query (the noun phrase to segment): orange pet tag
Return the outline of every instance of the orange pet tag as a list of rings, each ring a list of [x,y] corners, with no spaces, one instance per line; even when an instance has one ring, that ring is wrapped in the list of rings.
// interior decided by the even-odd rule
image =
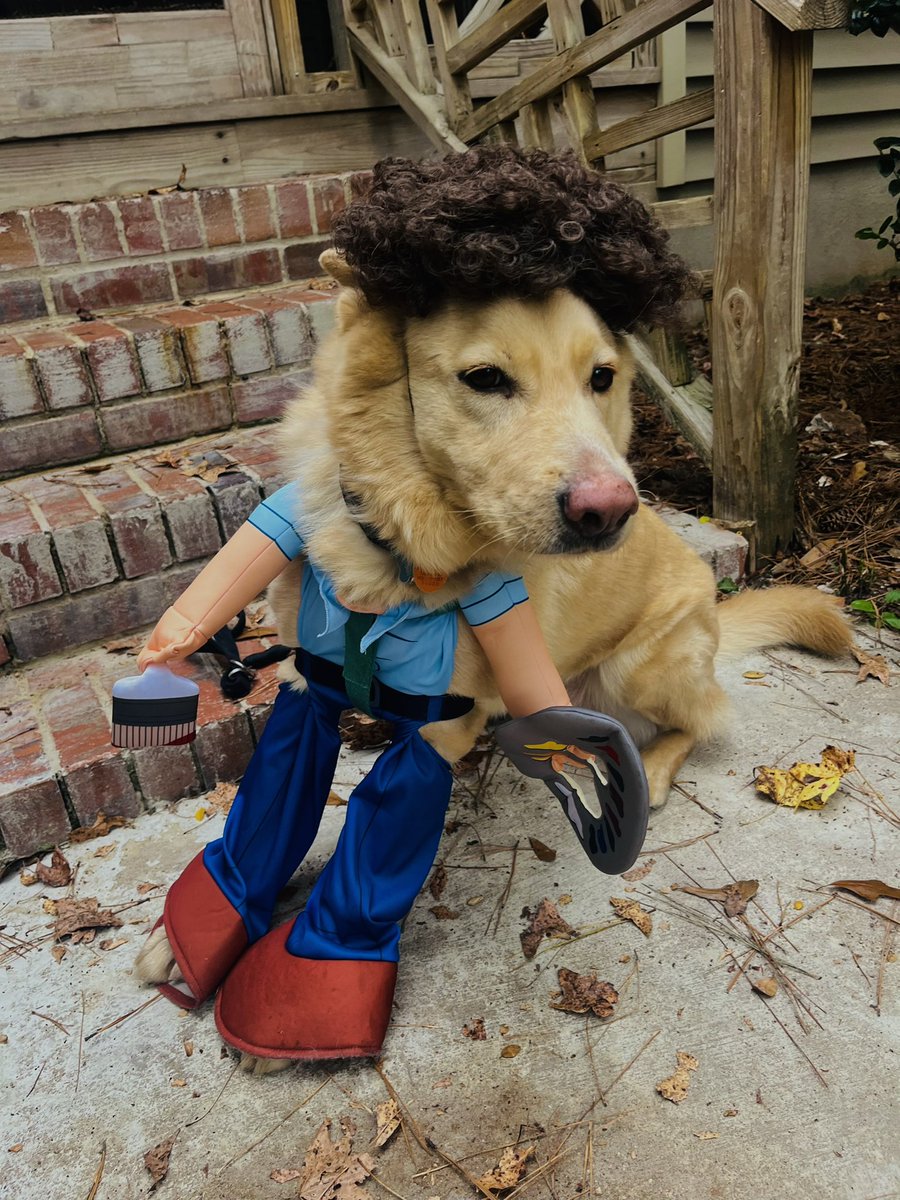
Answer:
[[[439,590],[447,583],[448,576],[443,574],[430,574],[415,566],[413,573],[413,579],[416,586],[421,592],[430,594]]]

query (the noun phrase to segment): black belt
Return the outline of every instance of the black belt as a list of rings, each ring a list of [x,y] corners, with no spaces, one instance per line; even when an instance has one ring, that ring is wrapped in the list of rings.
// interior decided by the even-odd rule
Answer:
[[[474,699],[450,695],[432,696],[408,694],[397,690],[375,678],[372,682],[371,707],[381,710],[388,716],[426,722],[447,720],[464,715],[474,708]],[[342,667],[300,648],[295,651],[295,664],[297,669],[308,681],[346,694]]]

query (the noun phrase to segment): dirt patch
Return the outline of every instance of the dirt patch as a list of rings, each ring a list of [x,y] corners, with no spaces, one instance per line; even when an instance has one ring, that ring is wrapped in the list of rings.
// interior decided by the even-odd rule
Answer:
[[[763,566],[759,574],[794,582],[824,583],[850,598],[877,596],[890,587],[900,568],[900,358],[900,278],[874,284],[863,293],[836,299],[808,299],[805,305],[800,400],[796,539],[791,553]],[[668,425],[656,405],[637,391],[633,465],[643,491],[697,515],[710,514],[712,505],[712,477],[688,443]],[[697,371],[713,377],[705,328],[690,336],[689,347]]]

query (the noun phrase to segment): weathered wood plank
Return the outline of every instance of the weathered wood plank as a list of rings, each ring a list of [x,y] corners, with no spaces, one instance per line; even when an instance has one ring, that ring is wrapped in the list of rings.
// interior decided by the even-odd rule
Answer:
[[[714,114],[714,94],[712,88],[685,96],[680,99],[653,109],[649,112],[619,123],[586,138],[584,145],[585,153],[589,159],[594,159],[691,126],[712,118]]]
[[[713,197],[710,195],[680,200],[658,202],[650,205],[650,209],[663,226],[669,230],[683,228],[701,227],[713,223]]]
[[[558,56],[519,83],[477,110],[459,131],[467,140],[476,137],[491,125],[516,114],[524,105],[558,90],[568,80],[592,71],[613,60],[670,25],[705,6],[708,0],[646,0],[640,6],[618,18],[571,49]]]
[[[793,489],[796,464],[796,425],[802,325],[811,125],[812,33],[791,33],[752,0],[717,0],[715,13],[716,75],[715,257],[711,328],[711,347],[715,373],[713,478],[715,515],[731,520],[755,520],[760,554],[769,555],[788,544],[793,530]]]
[[[150,43],[190,41],[231,35],[232,25],[230,15],[224,10],[199,10],[149,13],[120,13],[116,15],[119,43],[123,45]]]
[[[547,0],[511,0],[506,6],[474,28],[471,33],[446,49],[448,68],[454,73],[464,72],[479,64],[500,46],[506,43],[535,21],[545,16],[547,11]]]
[[[838,28],[846,28],[848,22],[850,5],[847,0],[758,0],[760,6],[787,28],[793,31]]]
[[[480,23],[494,15],[503,5],[506,0],[477,0],[473,7],[459,25],[460,36],[465,36]]]
[[[236,51],[242,83],[244,96],[250,97],[270,95],[274,92],[267,45],[264,19],[260,0],[227,0],[227,9],[231,17]]]
[[[50,24],[54,50],[60,50],[115,45],[119,42],[118,28],[115,15],[107,15],[51,18]],[[0,44],[6,41],[4,35],[0,40]]]
[[[649,391],[671,423],[684,435],[707,465],[711,465],[713,438],[712,388],[705,376],[699,376],[691,383],[682,387],[673,386],[656,363],[651,352],[641,339],[633,335],[627,338],[640,374],[641,382]]]
[[[571,146],[583,161],[587,161],[584,146],[598,130],[597,106],[592,86],[587,76],[579,76],[564,83],[562,89],[562,107]],[[557,52],[564,52],[576,47],[584,40],[585,34],[580,0],[549,0],[548,12],[552,34]]]
[[[0,37],[0,53],[13,55],[25,52],[48,51],[53,49],[53,42],[50,22],[46,19],[25,19],[2,22],[2,37]]]
[[[545,98],[525,106],[520,113],[521,136],[522,144],[527,147],[551,149],[554,143],[550,107],[550,102]]]
[[[456,133],[471,114],[473,106],[470,84],[465,72],[458,75],[450,68],[448,61],[449,48],[458,41],[458,26],[454,3],[443,3],[439,0],[426,0],[426,6],[431,28],[436,64],[444,95],[444,103],[450,128]]]
[[[303,57],[298,18],[296,0],[269,0],[278,47],[283,89],[286,94],[302,93],[309,90]]]
[[[411,119],[426,135],[435,147],[444,150],[463,150],[467,147],[450,129],[442,107],[436,97],[422,94],[414,87],[404,71],[402,63],[387,54],[364,25],[349,25],[348,30],[353,51],[381,84],[388,90]]]
[[[419,92],[430,95],[436,93],[437,87],[426,37],[419,0],[398,0],[397,25],[402,42],[408,75]]]

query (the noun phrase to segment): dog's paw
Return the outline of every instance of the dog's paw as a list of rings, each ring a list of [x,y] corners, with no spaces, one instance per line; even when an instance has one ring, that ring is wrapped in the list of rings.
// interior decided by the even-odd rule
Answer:
[[[255,1076],[262,1076],[284,1070],[292,1065],[293,1059],[259,1057],[248,1053],[241,1053],[239,1064],[241,1070]]]
[[[660,810],[667,804],[669,797],[669,788],[653,787],[651,785],[649,792],[649,806],[651,810]]]
[[[183,976],[177,965],[164,925],[161,925],[150,934],[135,960],[134,970],[137,977],[143,982],[149,984],[157,984],[165,982],[176,983],[183,983]]]

